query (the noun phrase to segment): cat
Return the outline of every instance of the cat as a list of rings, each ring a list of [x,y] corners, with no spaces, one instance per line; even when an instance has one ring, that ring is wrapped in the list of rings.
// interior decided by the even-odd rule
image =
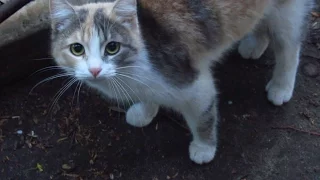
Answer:
[[[218,145],[217,127],[219,119],[217,91],[215,85],[211,67],[234,45],[239,42],[238,51],[243,58],[258,59],[270,45],[273,49],[276,62],[273,75],[266,87],[268,100],[277,106],[287,103],[293,96],[301,46],[306,28],[306,21],[308,13],[313,4],[312,0],[159,0],[102,0],[75,5],[63,0],[50,0],[51,24],[52,55],[57,65],[63,68],[67,74],[83,82],[119,103],[124,102],[132,104],[126,113],[126,122],[136,127],[143,127],[149,125],[158,112],[160,106],[170,108],[183,115],[192,134],[192,140],[189,146],[189,156],[192,161],[198,164],[204,164],[209,163],[214,159]]]

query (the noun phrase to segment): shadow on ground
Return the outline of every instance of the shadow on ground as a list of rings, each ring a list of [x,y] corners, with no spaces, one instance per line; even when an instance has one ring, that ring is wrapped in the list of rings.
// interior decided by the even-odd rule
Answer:
[[[66,81],[65,79],[51,81],[39,86],[29,94],[34,85],[45,78],[54,74],[54,72],[47,72],[28,77],[19,81],[21,68],[25,77],[31,70],[28,65],[38,68],[48,65],[48,60],[39,61],[39,58],[47,57],[47,32],[43,31],[32,37],[4,48],[0,52],[0,58],[5,68],[2,73],[0,95],[0,179],[138,179],[200,179],[208,179],[257,180],[261,179],[320,180],[320,134],[320,122],[319,59],[303,56],[297,79],[297,84],[294,96],[291,102],[281,107],[275,107],[267,101],[264,87],[270,77],[272,68],[272,58],[266,56],[257,61],[241,59],[237,53],[231,53],[223,64],[216,66],[215,72],[220,93],[220,106],[221,118],[219,134],[220,144],[215,160],[208,165],[198,166],[190,161],[188,155],[188,146],[191,137],[180,116],[163,109],[151,125],[142,129],[131,127],[125,123],[124,114],[113,108],[112,104],[84,86],[78,91],[78,86],[74,85],[63,95],[54,107],[50,108],[54,96]]]

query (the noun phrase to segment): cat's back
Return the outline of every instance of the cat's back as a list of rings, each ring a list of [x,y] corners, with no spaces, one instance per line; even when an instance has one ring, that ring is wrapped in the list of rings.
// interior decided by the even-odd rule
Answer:
[[[297,12],[301,12],[306,11],[306,5],[311,4],[314,0],[160,0],[138,0],[139,6],[143,12],[143,16],[152,21],[152,26],[144,21],[142,21],[143,26],[148,28],[146,35],[154,34],[151,37],[157,37],[160,29],[174,39],[178,39],[180,44],[184,45],[194,54],[219,46],[226,46],[240,39],[246,34],[252,31],[263,18],[268,17],[268,14],[274,14],[274,11],[282,11],[286,5],[291,8],[297,8]],[[151,39],[156,42],[161,39]]]
[[[173,34],[177,33],[176,36],[184,42],[181,43],[185,44],[192,49],[199,49],[194,46],[199,46],[207,41],[208,43],[221,42],[225,36],[231,36],[236,39],[241,37],[244,34],[251,30],[263,15],[265,10],[276,0],[160,0],[162,1],[154,0],[138,0],[139,6],[144,16],[152,17],[152,18],[158,25],[170,33]],[[195,44],[194,42],[200,42],[199,44]]]

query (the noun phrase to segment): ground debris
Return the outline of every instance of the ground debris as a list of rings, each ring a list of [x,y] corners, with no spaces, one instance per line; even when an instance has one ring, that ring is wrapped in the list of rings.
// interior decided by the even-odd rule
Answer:
[[[318,136],[320,137],[320,133],[319,132],[315,132],[309,131],[298,129],[292,126],[288,126],[284,127],[272,127],[272,129],[287,130],[298,131],[296,132],[306,133],[311,135]]]
[[[75,165],[74,161],[71,160],[67,163],[62,165],[61,168],[66,171],[70,172],[75,169]]]
[[[314,116],[312,112],[307,109],[306,109],[302,112],[300,112],[301,115],[310,121],[313,126],[315,124],[315,120],[313,118]]]

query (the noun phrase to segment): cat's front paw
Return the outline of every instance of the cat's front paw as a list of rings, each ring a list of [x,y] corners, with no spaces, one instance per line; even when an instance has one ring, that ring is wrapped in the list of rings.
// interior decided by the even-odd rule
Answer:
[[[198,164],[203,164],[208,163],[213,160],[214,157],[216,152],[216,146],[212,145],[213,146],[202,143],[194,141],[192,141],[189,147],[189,155],[191,160]]]
[[[137,103],[130,107],[126,114],[126,119],[127,123],[133,126],[138,127],[143,127],[149,125],[153,119],[157,114],[159,108],[158,105],[152,104]]]
[[[293,86],[291,86],[285,83],[277,83],[273,80],[271,80],[268,84],[267,83],[266,90],[268,94],[268,100],[272,102],[274,105],[279,106],[283,105],[285,103],[289,102],[292,96],[293,92]]]

